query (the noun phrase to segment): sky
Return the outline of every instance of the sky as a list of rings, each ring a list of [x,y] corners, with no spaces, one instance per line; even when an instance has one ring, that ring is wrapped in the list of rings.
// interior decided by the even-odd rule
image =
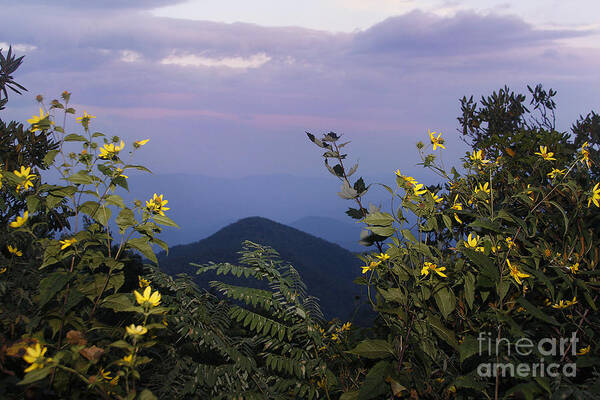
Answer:
[[[515,91],[526,92],[526,86],[541,83],[558,91],[558,128],[566,131],[579,115],[600,110],[600,5],[596,0],[567,2],[548,0],[509,1],[313,0],[298,2],[275,0],[205,0],[183,1],[170,0],[88,1],[0,0],[4,20],[0,26],[0,48],[10,45],[26,59],[14,78],[30,90],[25,96],[12,96],[1,118],[24,120],[38,111],[34,95],[57,98],[64,89],[70,91],[78,115],[85,111],[98,117],[92,121],[93,129],[131,141],[150,138],[138,160],[157,173],[174,174],[181,173],[234,178],[251,175],[284,174],[311,177],[327,176],[318,149],[306,140],[305,130],[318,135],[333,130],[351,141],[349,159],[360,161],[360,171],[367,175],[391,174],[397,169],[413,171],[418,160],[415,142],[427,139],[428,128],[442,133],[448,144],[443,155],[446,165],[458,164],[466,148],[457,133],[461,97],[473,95],[477,99],[507,85]],[[78,129],[73,120],[66,130]]]

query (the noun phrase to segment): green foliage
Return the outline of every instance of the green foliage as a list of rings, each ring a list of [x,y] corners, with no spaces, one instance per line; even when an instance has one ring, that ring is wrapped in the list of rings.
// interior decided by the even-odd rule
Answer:
[[[554,130],[554,91],[545,92],[539,85],[534,89],[530,88],[532,113],[522,104],[527,97],[511,93],[507,87],[482,100],[481,108],[470,99],[462,98],[462,133],[472,139],[473,152],[465,154],[461,174],[454,168],[448,173],[428,145],[417,144],[423,165],[444,179],[443,186],[425,186],[396,170],[396,187],[384,186],[398,206],[388,212],[376,209],[366,210],[362,205],[364,192],[353,191],[342,161],[347,157],[339,153],[338,135],[330,132],[319,139],[309,133],[309,139],[318,146],[326,148],[325,159],[337,158],[339,164],[328,170],[342,181],[342,196],[358,204],[347,213],[362,221],[378,243],[380,254],[364,255],[363,277],[356,281],[368,286],[372,305],[379,317],[368,338],[361,341],[347,353],[361,357],[362,363],[354,366],[357,373],[364,367],[368,370],[361,383],[346,391],[342,398],[368,399],[407,395],[416,398],[503,398],[507,397],[538,398],[560,393],[563,398],[598,397],[598,336],[600,321],[597,316],[599,243],[600,195],[597,178],[598,164],[592,156],[598,149],[594,141],[595,113],[581,120],[572,127],[576,145],[569,142],[569,134]],[[490,376],[480,367],[486,363],[527,364],[539,363],[542,356],[546,364],[569,365],[575,369],[576,375],[560,373],[556,376],[502,374],[502,367],[489,367]],[[540,342],[571,338],[574,333],[579,342],[565,341],[567,347],[547,355],[537,348],[527,356],[516,353],[514,345],[521,340],[529,340],[537,346]],[[445,143],[434,131],[429,137],[434,150]],[[510,343],[512,348],[503,345],[496,348],[495,343]]]

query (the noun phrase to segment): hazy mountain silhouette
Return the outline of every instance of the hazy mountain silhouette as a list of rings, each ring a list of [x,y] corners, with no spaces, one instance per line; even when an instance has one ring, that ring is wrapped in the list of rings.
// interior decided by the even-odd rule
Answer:
[[[194,243],[171,247],[168,256],[163,252],[159,254],[159,262],[161,269],[171,274],[185,272],[195,276],[196,267],[190,266],[189,263],[205,264],[210,261],[237,263],[243,240],[248,240],[272,247],[279,252],[281,258],[294,266],[300,273],[308,288],[308,292],[320,299],[321,306],[327,318],[338,317],[345,320],[350,319],[358,301],[356,297],[365,292],[364,286],[354,285],[353,281],[361,272],[360,267],[362,263],[354,254],[334,243],[321,239],[299,230],[261,217],[252,217],[242,219],[223,228],[209,237]],[[209,280],[222,280],[222,276],[218,277],[214,274],[204,274],[197,277],[198,284],[207,288]],[[368,313],[368,307],[362,305],[362,313]]]

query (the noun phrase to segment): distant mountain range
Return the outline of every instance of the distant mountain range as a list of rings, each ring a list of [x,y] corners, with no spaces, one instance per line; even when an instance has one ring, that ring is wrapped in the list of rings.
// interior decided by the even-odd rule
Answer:
[[[364,252],[370,249],[359,244],[360,233],[364,228],[364,224],[360,223],[351,223],[343,222],[333,218],[314,216],[307,216],[287,224],[292,227],[315,236],[337,244],[353,252]],[[348,217],[348,222],[353,220]]]
[[[365,287],[354,284],[353,280],[361,274],[361,261],[356,255],[336,244],[314,236],[292,227],[284,225],[262,217],[252,217],[242,219],[221,229],[207,238],[190,244],[173,246],[169,251],[168,257],[164,252],[159,254],[159,262],[161,269],[170,274],[185,272],[196,277],[197,283],[206,288],[210,280],[221,280],[222,276],[218,277],[214,274],[195,275],[196,269],[190,263],[204,264],[210,261],[236,263],[243,240],[248,240],[271,247],[278,251],[282,259],[295,267],[300,273],[308,288],[308,293],[319,298],[322,309],[327,318],[338,317],[344,320],[351,319],[359,303],[365,301]],[[355,226],[322,218],[310,218],[297,220],[296,226],[305,226],[314,231],[322,223],[322,231],[316,232],[326,237],[331,234],[337,234],[342,230],[348,238],[355,234],[347,231]],[[370,307],[363,305],[358,312],[358,320],[368,318]]]

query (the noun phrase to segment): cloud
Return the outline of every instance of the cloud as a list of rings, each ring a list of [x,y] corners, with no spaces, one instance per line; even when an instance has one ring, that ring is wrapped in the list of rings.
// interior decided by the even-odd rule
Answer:
[[[4,49],[6,52],[12,45],[12,49],[13,51],[22,52],[29,52],[33,51],[37,49],[37,46],[29,44],[19,43],[12,43],[0,42],[0,49]]]
[[[73,10],[97,10],[101,9],[108,10],[139,9],[152,9],[160,7],[169,6],[185,2],[187,0],[110,0],[92,1],[70,0],[62,0],[59,2],[49,2],[46,0],[20,0],[20,3],[24,5],[41,6],[49,6],[55,9],[58,8],[63,8]]]
[[[572,116],[600,106],[597,101],[599,50],[573,47],[568,40],[596,33],[591,29],[540,29],[513,16],[459,12],[449,17],[418,11],[387,19],[365,30],[351,33],[337,33],[294,27],[266,27],[244,23],[224,23],[155,17],[145,11],[130,9],[94,13],[81,9],[48,9],[41,15],[10,4],[2,9],[9,15],[28,14],[31,19],[26,26],[17,18],[4,19],[0,32],[3,41],[37,47],[20,50],[27,56],[15,78],[30,90],[31,97],[12,97],[10,104],[21,119],[36,111],[33,96],[40,92],[50,99],[67,89],[73,93],[73,100],[99,117],[93,122],[108,133],[129,136],[134,140],[150,137],[157,147],[144,147],[158,170],[228,174],[264,172],[285,167],[284,172],[292,172],[315,154],[296,150],[304,144],[303,131],[341,131],[347,134],[364,154],[362,160],[376,170],[394,170],[400,166],[385,163],[412,160],[414,136],[428,133],[427,128],[445,132],[455,130],[460,96],[488,94],[506,84],[522,92],[527,84],[541,83],[559,90],[559,106]],[[194,150],[200,149],[204,157],[200,165]],[[224,147],[236,157],[222,158]],[[316,166],[306,173],[320,173]]]
[[[224,67],[236,69],[258,68],[272,59],[264,53],[254,54],[248,57],[230,57],[214,58],[185,53],[179,54],[176,52],[160,60],[160,63],[167,65],[171,64],[180,66],[207,67]]]

